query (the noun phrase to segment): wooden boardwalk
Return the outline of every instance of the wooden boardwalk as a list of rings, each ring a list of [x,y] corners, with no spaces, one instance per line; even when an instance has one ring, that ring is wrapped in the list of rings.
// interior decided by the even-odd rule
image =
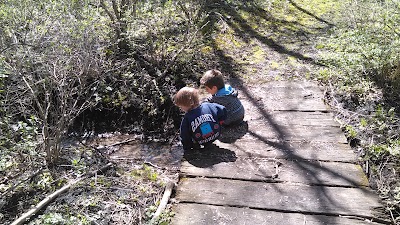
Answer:
[[[377,219],[382,208],[377,195],[368,188],[368,181],[360,166],[356,164],[356,155],[349,146],[343,133],[327,107],[323,102],[323,93],[316,84],[298,81],[296,82],[273,82],[240,90],[241,101],[245,105],[247,126],[241,137],[236,140],[218,141],[212,146],[200,152],[196,152],[186,155],[181,167],[181,177],[177,188],[175,197],[178,202],[173,209],[176,214],[171,223],[176,225],[199,224],[203,225],[218,224],[277,224],[281,225],[294,224],[378,224],[385,222]]]

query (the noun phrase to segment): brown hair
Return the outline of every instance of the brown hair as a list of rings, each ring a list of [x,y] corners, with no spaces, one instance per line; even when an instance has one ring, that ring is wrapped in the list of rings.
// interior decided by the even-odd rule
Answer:
[[[180,106],[191,107],[195,107],[199,105],[199,93],[197,89],[190,87],[183,87],[174,95],[173,100],[175,105]]]
[[[219,70],[214,69],[206,71],[200,80],[200,84],[208,87],[211,88],[214,86],[216,86],[218,90],[224,87],[225,86],[224,81],[222,74]]]

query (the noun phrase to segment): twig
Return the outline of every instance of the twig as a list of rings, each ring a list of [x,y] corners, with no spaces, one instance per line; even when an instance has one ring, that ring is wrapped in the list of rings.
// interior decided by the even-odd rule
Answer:
[[[355,219],[363,221],[373,222],[371,221],[373,220],[359,216],[355,216],[351,215],[348,216],[344,215],[339,215],[339,217],[351,219]]]
[[[156,165],[153,163],[149,161],[146,161],[143,163],[151,166],[157,169],[165,169],[161,167]]]
[[[150,224],[153,224],[157,218],[161,215],[162,212],[165,208],[167,204],[172,193],[172,191],[174,187],[174,182],[170,181],[169,181],[166,186],[165,189],[164,194],[161,201],[160,200],[160,204],[157,209],[153,217],[150,222]]]
[[[131,138],[133,139],[128,139],[124,141],[118,142],[105,146],[105,148],[112,147],[114,146],[123,144],[128,143],[132,141],[137,141],[137,139],[135,138]]]
[[[392,210],[390,208],[387,210],[389,210],[393,224],[395,224],[396,220],[394,217]]]
[[[278,167],[280,166],[280,162],[275,162],[275,166],[274,164],[275,170],[275,175],[274,173],[273,178],[278,178],[279,174],[279,168]]]
[[[111,156],[110,159],[113,160],[129,160],[133,161],[142,160],[142,158],[136,157],[115,157]]]
[[[104,0],[101,0],[100,3],[101,6],[106,13],[110,18],[112,22],[115,22],[116,19],[114,17],[108,9],[105,3],[104,4]]]
[[[108,163],[108,164],[101,168],[93,172],[90,172],[79,178],[69,182],[69,183],[60,189],[47,196],[47,197],[40,202],[34,207],[32,209],[25,213],[11,224],[12,225],[18,225],[22,224],[33,215],[35,214],[52,201],[60,195],[68,190],[75,184],[85,179],[86,178],[90,177],[97,173],[97,172],[106,170],[113,165],[111,164],[113,163]]]
[[[399,36],[400,36],[400,33],[396,31],[393,27],[387,24],[385,25],[390,28],[393,32]]]

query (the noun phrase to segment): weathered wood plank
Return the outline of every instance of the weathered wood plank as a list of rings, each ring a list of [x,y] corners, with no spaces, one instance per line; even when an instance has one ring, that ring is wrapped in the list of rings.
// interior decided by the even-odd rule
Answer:
[[[288,125],[292,125],[315,126],[323,126],[323,127],[327,126],[340,127],[340,124],[333,119],[334,117],[332,113],[316,112],[310,112],[288,111],[270,111],[268,112],[261,112],[259,113],[255,112],[251,112],[251,115],[246,116],[246,120],[250,123],[257,125],[262,125],[267,126],[271,124]]]
[[[269,210],[307,213],[337,215],[347,215],[367,217],[374,215],[376,209],[381,207],[375,194],[366,189],[356,188],[330,187],[320,186],[306,186],[277,183],[269,183],[219,179],[195,178],[184,178],[178,187],[176,199],[182,203],[198,203],[229,206],[246,207]]]
[[[184,175],[177,188],[176,198],[180,203],[176,206],[177,214],[172,224],[322,224],[365,224],[369,222],[338,217],[338,215],[369,218],[374,217],[375,209],[382,207],[377,196],[366,187],[367,182],[361,168],[354,163],[357,158],[328,108],[323,101],[324,93],[315,83],[305,82],[289,82],[283,81],[248,87],[244,86],[239,95],[246,111],[245,119],[248,126],[237,135],[237,139],[216,141],[215,143],[191,154],[185,154],[186,162],[182,163],[181,171]],[[275,166],[277,161],[281,162],[279,166]],[[278,176],[274,178],[278,167]]]
[[[233,143],[225,143],[218,141],[214,143],[221,148],[234,151],[237,156],[258,157],[292,159],[302,159],[328,161],[349,162],[354,162],[358,159],[348,144],[321,142],[314,141],[310,142],[306,141],[290,142],[286,141],[282,142],[275,139],[265,139],[259,136],[248,134],[242,138],[237,140]]]
[[[203,168],[194,166],[187,161],[182,162],[181,171],[184,175],[234,179],[261,181],[294,182],[298,183],[337,186],[348,186],[352,187],[363,186],[368,186],[368,181],[360,166],[355,164],[331,162],[303,161],[278,160],[254,159],[248,159],[239,158],[233,162],[223,162],[209,167]]]
[[[323,112],[330,111],[327,105],[320,99],[310,99],[306,100],[292,99],[280,99],[273,98],[269,99],[263,99],[259,102],[257,102],[257,105],[253,105],[253,102],[251,107],[248,107],[248,103],[242,102],[245,107],[246,111],[254,110],[269,111],[319,111]]]
[[[261,85],[251,85],[250,83],[249,87],[256,87],[275,88],[281,88],[298,89],[303,91],[301,92],[315,91],[319,92],[323,92],[324,88],[321,87],[318,83],[310,81],[305,81],[298,80],[294,81],[274,81],[266,83],[264,83]]]
[[[275,97],[289,99],[314,98],[323,99],[324,95],[324,90],[318,84],[310,82],[297,81],[293,82],[283,81],[274,81],[276,82],[271,82],[260,85],[249,85],[242,90],[241,90],[248,99],[253,99],[256,97],[268,98]]]
[[[310,225],[320,225],[324,224],[337,225],[355,225],[368,224],[375,225],[379,224],[360,218],[348,218],[337,216],[315,215],[308,215],[297,213],[289,213],[279,212],[232,207],[216,206],[200,204],[186,204],[182,203],[173,209],[177,212],[171,223],[173,225],[212,225],[216,224],[243,225],[301,225],[305,224]]]
[[[304,83],[300,84],[296,84],[292,82],[287,82],[277,83],[273,82],[273,83],[266,84],[259,86],[251,86],[251,92],[247,89],[242,90],[243,94],[241,95],[243,104],[248,107],[247,102],[259,109],[278,110],[287,110],[310,111],[327,111],[328,109],[323,100],[323,93],[317,85],[313,84],[308,84]]]
[[[253,121],[248,121],[248,132],[252,133],[265,139],[274,139],[294,141],[301,141],[306,140],[313,141],[326,142],[330,142],[347,143],[347,140],[342,131],[339,127],[310,126],[294,125],[287,125],[267,123],[267,124],[254,123]]]

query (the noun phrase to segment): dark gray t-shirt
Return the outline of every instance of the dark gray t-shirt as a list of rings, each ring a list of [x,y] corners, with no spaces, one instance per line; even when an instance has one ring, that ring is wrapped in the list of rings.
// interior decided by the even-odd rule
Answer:
[[[243,120],[245,111],[243,106],[239,99],[238,98],[238,94],[237,90],[236,90],[229,85],[225,85],[225,87],[221,89],[215,94],[206,99],[206,101],[219,104],[224,106],[226,108],[227,112],[227,117],[224,122],[225,125],[231,125],[236,123],[240,123]]]

